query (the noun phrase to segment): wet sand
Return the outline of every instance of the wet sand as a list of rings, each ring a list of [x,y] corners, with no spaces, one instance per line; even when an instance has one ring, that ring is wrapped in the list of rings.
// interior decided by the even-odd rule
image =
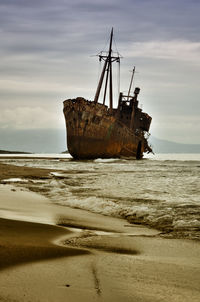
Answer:
[[[76,209],[71,209],[63,206],[52,204],[47,198],[21,188],[2,183],[0,190],[0,301],[100,301],[200,301],[200,246],[198,242],[188,240],[166,239],[161,238],[158,231],[139,226],[129,224],[124,220],[99,215]],[[0,164],[0,179],[16,177],[31,179],[36,178],[48,177],[51,170],[19,167]]]

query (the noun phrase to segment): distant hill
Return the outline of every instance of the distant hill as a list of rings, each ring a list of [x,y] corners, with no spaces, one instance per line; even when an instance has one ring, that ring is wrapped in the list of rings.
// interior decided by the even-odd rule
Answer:
[[[0,149],[5,150],[9,150],[14,152],[14,150],[19,150],[23,152],[38,153],[60,153],[66,150],[66,133],[65,129],[38,129],[20,130],[0,129]]]
[[[154,153],[200,153],[200,144],[187,144],[177,143],[169,141],[156,138],[157,137],[150,136],[149,141],[151,145],[153,148]]]
[[[35,153],[61,153],[67,149],[66,144],[66,133],[65,129],[49,129],[17,130],[1,129],[0,134],[0,149],[3,153],[5,149],[12,153],[16,153],[15,149],[16,150],[21,150],[16,152]],[[149,141],[152,146],[155,153],[200,153],[200,144],[182,144],[160,139],[150,135]]]
[[[32,154],[30,152],[26,152],[16,151],[12,151],[0,150],[0,154]]]

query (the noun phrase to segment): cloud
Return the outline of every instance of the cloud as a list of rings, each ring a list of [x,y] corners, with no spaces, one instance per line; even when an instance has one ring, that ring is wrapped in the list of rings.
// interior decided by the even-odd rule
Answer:
[[[23,129],[47,129],[51,127],[56,129],[57,128],[64,128],[64,119],[62,113],[63,112],[57,112],[45,109],[46,108],[36,107],[33,108],[29,107],[16,107],[18,108],[10,109],[5,109],[0,111],[0,127],[4,129],[18,129],[16,130]]]
[[[128,51],[125,51],[125,57],[138,57],[156,59],[173,60],[193,62],[196,64],[200,64],[200,42],[193,42],[185,40],[174,40],[170,41],[155,41],[139,42],[133,43],[130,47]]]

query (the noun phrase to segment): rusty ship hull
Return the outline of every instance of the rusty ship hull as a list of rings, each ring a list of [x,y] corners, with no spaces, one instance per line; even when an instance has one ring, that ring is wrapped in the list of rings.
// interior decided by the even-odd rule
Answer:
[[[151,150],[144,135],[143,131],[134,131],[120,120],[118,110],[114,109],[110,112],[109,108],[103,104],[91,102],[81,98],[77,98],[75,99],[71,99],[64,101],[64,113],[67,131],[67,144],[69,153],[76,159],[114,158],[126,157],[139,159],[143,157],[143,153]],[[131,116],[130,120],[125,116],[127,122],[131,122]]]

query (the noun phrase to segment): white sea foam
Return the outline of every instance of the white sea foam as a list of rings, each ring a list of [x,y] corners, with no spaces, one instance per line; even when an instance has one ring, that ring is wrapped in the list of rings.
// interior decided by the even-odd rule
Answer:
[[[122,159],[114,158],[105,159],[99,158],[95,160],[94,161],[94,162],[99,163],[109,163],[116,162]]]
[[[7,154],[0,154],[0,158],[20,158],[25,158],[29,159],[34,158],[39,158],[46,159],[44,158],[51,159],[69,159],[73,157],[68,153],[59,154],[55,153],[56,154],[50,153],[51,154],[45,153],[32,154],[28,154],[12,153],[14,154],[9,153]]]
[[[193,154],[187,153],[173,153],[175,154],[169,153],[164,153],[156,154],[148,153],[150,154],[145,154],[144,158],[145,158],[153,160],[158,160],[163,161],[167,160],[178,161],[200,161],[200,154],[196,153],[191,153]]]
[[[188,228],[186,229],[193,228],[200,228],[200,221],[195,219],[196,220],[179,220],[174,223],[174,228],[177,229]]]
[[[8,178],[10,179],[6,179],[2,180],[2,182],[7,183],[15,183],[20,182],[20,183],[24,182],[22,183],[27,183],[28,181],[29,180],[18,178]]]
[[[50,172],[51,175],[58,177],[65,177],[66,175],[62,173],[56,172]]]

